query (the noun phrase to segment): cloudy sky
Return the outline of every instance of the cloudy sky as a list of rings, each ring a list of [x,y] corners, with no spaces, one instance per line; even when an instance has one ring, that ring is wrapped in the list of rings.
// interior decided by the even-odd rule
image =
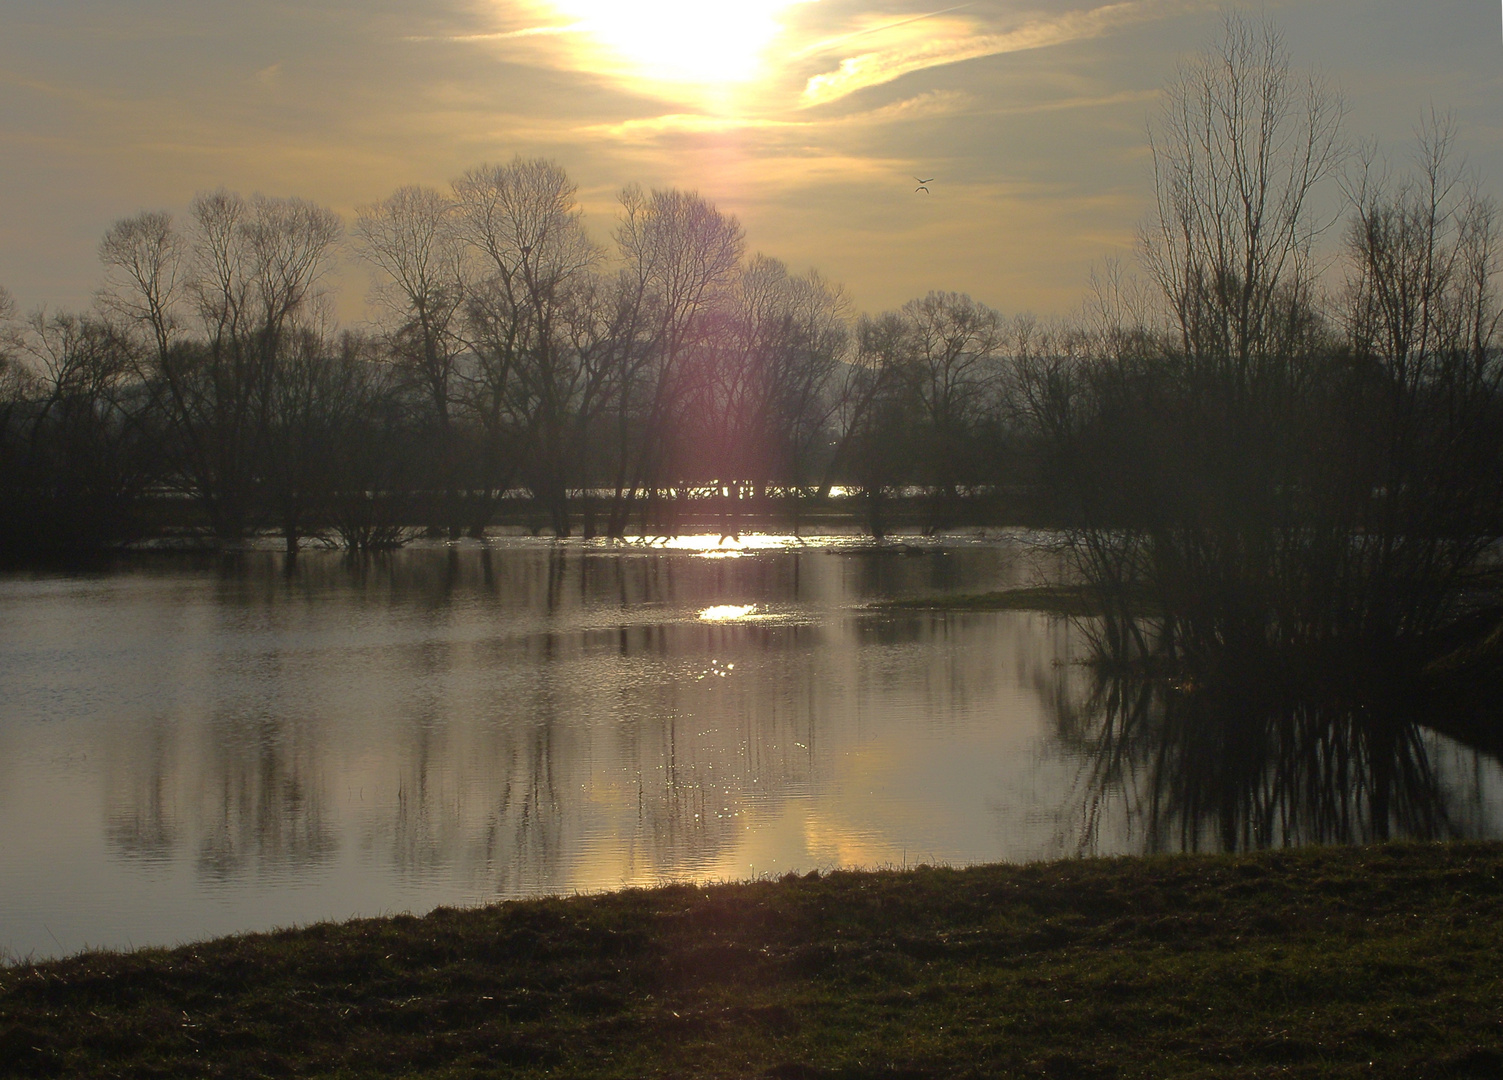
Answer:
[[[554,157],[574,177],[596,238],[609,238],[617,190],[626,183],[694,188],[741,218],[752,247],[844,284],[859,309],[889,308],[933,288],[963,290],[1008,312],[1066,313],[1077,304],[1093,262],[1128,257],[1152,192],[1146,134],[1161,88],[1181,60],[1213,38],[1225,5],[1197,0],[987,0],[951,6],[902,0],[234,0],[0,0],[0,280],[22,304],[85,305],[99,277],[94,245],[111,221],[144,208],[183,209],[196,190],[215,187],[317,199],[345,216],[407,182],[441,186],[469,166],[521,154]],[[1468,159],[1488,190],[1503,195],[1503,20],[1499,0],[1270,0],[1244,9],[1282,27],[1298,67],[1315,69],[1346,98],[1350,135],[1375,138],[1400,161],[1414,127],[1430,107],[1454,114]],[[351,262],[341,311],[359,319],[365,277]],[[914,191],[914,177],[934,178],[928,194]]]

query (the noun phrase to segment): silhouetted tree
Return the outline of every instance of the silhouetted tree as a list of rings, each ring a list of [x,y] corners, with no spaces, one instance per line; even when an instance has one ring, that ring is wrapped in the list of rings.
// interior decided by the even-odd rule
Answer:
[[[420,388],[430,414],[435,445],[431,456],[443,498],[442,523],[452,540],[462,531],[458,497],[460,444],[454,412],[459,395],[460,363],[465,347],[460,319],[469,295],[466,289],[463,246],[459,233],[458,204],[435,190],[407,185],[382,202],[359,208],[355,230],[361,255],[376,267],[380,276],[372,295],[394,320],[388,345],[399,366]]]
[[[333,449],[335,483],[329,513],[330,522],[344,547],[352,551],[369,551],[399,547],[413,521],[410,495],[423,486],[422,455],[413,452],[420,432],[403,403],[403,378],[380,341],[347,332],[340,335],[328,358],[330,399],[343,407],[330,411],[335,429]]]
[[[590,325],[594,288],[592,269],[600,254],[584,232],[572,182],[555,162],[517,158],[507,166],[483,166],[469,171],[454,184],[463,232],[488,280],[473,296],[472,322],[480,364],[476,382],[481,418],[498,430],[507,411],[520,429],[523,469],[535,497],[547,509],[556,534],[569,533],[568,490],[581,457],[580,430],[597,406],[606,375],[594,362],[597,352],[581,348],[577,328]]]
[[[1313,274],[1309,244],[1323,222],[1315,220],[1311,194],[1340,165],[1342,104],[1313,78],[1294,77],[1285,41],[1272,23],[1255,24],[1233,13],[1216,43],[1185,67],[1165,91],[1159,122],[1151,133],[1157,206],[1140,242],[1145,265],[1163,293],[1186,357],[1233,365],[1240,371],[1260,356],[1285,354],[1292,303],[1306,303]]]
[[[1451,613],[1455,590],[1466,583],[1487,548],[1503,529],[1503,399],[1503,365],[1497,352],[1500,308],[1496,287],[1500,242],[1497,208],[1465,180],[1454,151],[1454,130],[1449,120],[1432,116],[1418,134],[1416,175],[1398,180],[1378,174],[1375,152],[1368,150],[1348,187],[1352,205],[1346,238],[1350,263],[1345,322],[1352,356],[1348,396],[1361,411],[1344,438],[1348,468],[1369,494],[1354,506],[1354,526],[1372,541],[1343,550],[1342,574],[1386,583],[1383,592],[1353,616],[1367,622],[1412,624],[1413,631],[1431,630]]]
[[[879,540],[887,532],[886,503],[893,489],[915,478],[915,437],[920,415],[920,406],[908,368],[908,322],[898,313],[889,312],[877,317],[863,316],[856,322],[856,353],[846,368],[838,396],[839,439],[833,451],[823,488],[826,493],[838,476],[857,487],[864,502],[868,529]]]
[[[133,376],[135,364],[131,343],[98,317],[36,311],[18,336],[10,336],[20,355],[11,362],[30,370],[7,377],[3,453],[7,511],[0,546],[6,555],[68,556],[95,553],[124,543],[136,536],[138,503],[154,476],[156,441],[148,399]]]
[[[794,495],[794,526],[797,531],[799,506],[810,495],[832,451],[835,436],[834,423],[839,407],[840,378],[852,343],[847,300],[839,287],[830,285],[815,270],[798,277],[787,275],[774,275],[778,284],[774,343],[765,377],[766,424],[769,470],[766,480],[790,487]]]
[[[330,340],[327,331],[305,326],[286,341],[271,385],[266,436],[260,459],[266,513],[281,532],[288,554],[297,552],[304,537],[322,534],[346,499],[352,478],[341,446],[360,419],[354,414],[375,404],[365,396],[363,374],[352,350]],[[364,452],[380,454],[379,448],[366,444]]]
[[[725,531],[734,533],[736,508],[748,487],[753,498],[762,498],[771,484],[803,488],[816,467],[811,459],[830,435],[830,421],[835,409],[834,379],[847,342],[842,298],[815,274],[794,277],[780,261],[757,255],[737,274],[732,284],[705,315],[710,332],[688,356],[683,375],[686,406],[671,473],[680,480],[729,487]]]
[[[685,418],[682,411],[693,376],[685,370],[688,355],[708,340],[709,315],[733,281],[744,250],[744,237],[738,221],[695,193],[672,189],[647,192],[632,186],[621,193],[622,214],[615,237],[622,262],[621,287],[634,313],[626,323],[637,340],[621,355],[616,390],[617,472],[609,532],[617,537],[625,532],[627,514],[644,486],[652,503],[668,477],[665,473],[672,447],[671,434]]]
[[[974,478],[979,472],[975,458],[975,442],[990,399],[994,396],[1004,342],[1003,322],[999,313],[963,294],[933,292],[904,306],[901,315],[906,325],[903,363],[922,409],[923,479],[937,491],[930,517],[930,528],[943,527],[953,519],[962,477]]]
[[[1353,211],[1347,246],[1353,270],[1341,318],[1331,318],[1318,302],[1309,266],[1310,193],[1336,155],[1335,109],[1315,88],[1294,83],[1278,35],[1232,19],[1220,44],[1170,88],[1168,140],[1155,146],[1161,184],[1158,215],[1144,242],[1148,265],[1165,298],[1171,332],[1160,337],[1131,316],[1088,336],[1084,352],[1035,355],[1020,365],[1012,387],[1039,431],[1049,433],[1053,475],[1065,498],[1081,569],[1117,608],[1123,643],[1139,633],[1130,608],[1148,596],[1166,635],[1157,645],[1138,637],[1137,648],[1203,666],[1290,653],[1380,655],[1399,666],[1421,663],[1426,639],[1491,594],[1483,555],[1499,536],[1503,489],[1496,284],[1497,225],[1491,206],[1452,182],[1448,131],[1433,125],[1422,134],[1419,178],[1394,185],[1375,178],[1371,163],[1348,185]]]
[[[329,268],[341,227],[335,214],[306,201],[257,196],[248,201],[223,189],[194,198],[187,238],[177,235],[167,214],[144,214],[118,222],[105,236],[99,253],[108,273],[103,305],[128,319],[151,339],[151,379],[178,435],[181,483],[202,505],[218,538],[239,538],[251,527],[257,507],[258,470],[278,368],[286,342],[317,309],[317,285]],[[184,307],[193,312],[204,336],[193,342],[180,337]]]

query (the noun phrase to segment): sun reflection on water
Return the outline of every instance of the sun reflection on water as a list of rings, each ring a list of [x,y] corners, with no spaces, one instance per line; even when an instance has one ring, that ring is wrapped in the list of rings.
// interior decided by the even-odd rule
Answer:
[[[754,605],[717,605],[706,608],[700,611],[698,616],[701,621],[718,622],[734,621],[744,619],[756,613],[758,607]]]

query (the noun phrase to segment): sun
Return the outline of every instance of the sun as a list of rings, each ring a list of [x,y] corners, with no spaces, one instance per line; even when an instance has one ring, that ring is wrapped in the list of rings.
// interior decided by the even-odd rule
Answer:
[[[645,81],[713,87],[725,87],[754,81],[764,73],[769,47],[782,29],[781,15],[788,9],[805,0],[617,0],[552,0],[554,8],[637,78]]]

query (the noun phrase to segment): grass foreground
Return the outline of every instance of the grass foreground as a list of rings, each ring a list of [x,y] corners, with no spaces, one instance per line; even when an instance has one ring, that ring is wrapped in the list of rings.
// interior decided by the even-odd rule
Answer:
[[[1293,1076],[1497,1077],[1503,1064],[1503,844],[1453,844],[1311,849],[1240,856],[1179,856],[953,869],[838,873],[705,887],[684,885],[335,924],[229,938],[175,949],[95,954],[0,969],[0,1076],[768,1077],[772,1078]]]

